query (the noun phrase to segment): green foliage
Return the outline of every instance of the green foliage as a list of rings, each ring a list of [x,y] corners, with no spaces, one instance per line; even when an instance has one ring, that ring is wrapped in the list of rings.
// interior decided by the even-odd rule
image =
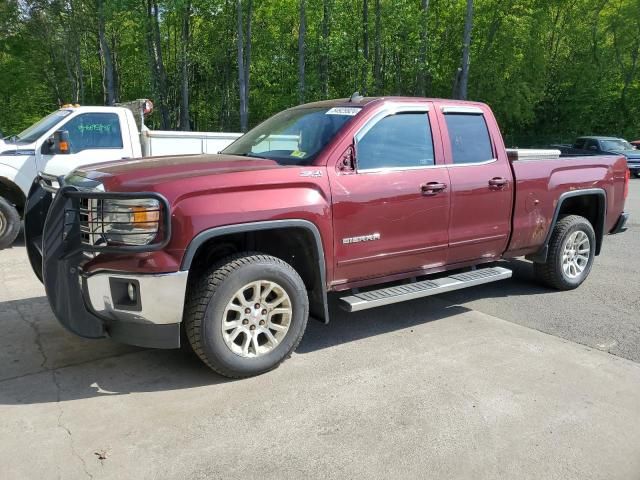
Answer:
[[[489,103],[497,114],[509,142],[526,145],[566,141],[579,134],[607,134],[640,138],[640,0],[476,0],[471,49],[469,98]],[[381,0],[380,37],[375,36],[375,0],[369,0],[368,31],[370,56],[365,60],[361,0],[330,0],[329,39],[322,41],[323,0],[307,1],[306,64],[306,100],[322,100],[322,55],[328,56],[328,96],[345,97],[357,89],[370,95],[415,95],[419,90],[421,72],[426,72],[428,97],[449,97],[460,62],[466,0],[431,0],[426,16],[421,11],[422,0]],[[96,0],[0,0],[0,131],[14,134],[63,103],[103,104],[103,66],[99,51]],[[193,130],[239,130],[236,2],[232,0],[192,0],[188,62],[190,117]],[[253,0],[249,108],[252,126],[281,109],[297,104],[297,73],[299,0]],[[146,31],[148,0],[105,0],[105,30],[114,60],[119,100],[154,97],[154,77]],[[168,83],[167,100],[171,125],[178,126],[181,85],[180,57],[182,14],[186,0],[159,0],[161,47]],[[382,74],[376,82],[373,54],[378,43]],[[422,31],[426,27],[426,63],[421,64]],[[160,126],[157,113],[150,120],[151,126]]]

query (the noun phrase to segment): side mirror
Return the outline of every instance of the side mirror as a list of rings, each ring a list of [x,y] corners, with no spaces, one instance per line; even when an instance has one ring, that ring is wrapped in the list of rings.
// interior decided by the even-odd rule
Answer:
[[[59,130],[54,132],[53,137],[53,145],[52,149],[54,154],[71,154],[71,145],[69,139],[69,132],[66,130]]]
[[[343,174],[347,174],[354,173],[356,169],[356,164],[355,145],[352,145],[343,153],[337,165],[337,169],[339,173]]]
[[[41,147],[41,154],[44,155],[52,155],[53,153],[54,139],[53,135],[52,135],[44,141]]]

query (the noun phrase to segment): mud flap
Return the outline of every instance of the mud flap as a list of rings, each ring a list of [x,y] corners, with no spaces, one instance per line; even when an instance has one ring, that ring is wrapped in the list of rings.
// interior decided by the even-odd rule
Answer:
[[[85,304],[82,291],[82,280],[79,267],[85,260],[81,245],[78,216],[78,200],[65,196],[65,191],[74,190],[71,186],[60,189],[51,203],[42,235],[41,265],[43,282],[51,308],[60,323],[74,334],[87,338],[102,338],[106,336],[103,321],[89,311]],[[37,190],[29,197],[34,199],[34,209],[41,194]],[[34,256],[37,261],[37,247],[33,245]],[[44,206],[46,197],[40,198],[40,204]],[[31,227],[34,233],[38,231],[35,227]],[[33,237],[34,243],[38,239]]]

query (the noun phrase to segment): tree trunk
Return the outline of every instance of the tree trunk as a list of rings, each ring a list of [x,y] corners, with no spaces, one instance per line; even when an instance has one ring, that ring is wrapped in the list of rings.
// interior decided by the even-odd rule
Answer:
[[[252,6],[253,2],[252,0],[248,0],[247,13],[245,44],[245,58],[244,65],[245,87],[245,101],[248,109],[249,102],[250,82],[250,69],[251,59],[252,37]]]
[[[305,99],[305,47],[306,25],[306,12],[305,7],[306,0],[300,0],[299,9],[300,19],[298,41],[298,74],[299,84],[298,88],[299,96],[299,103],[304,103]]]
[[[322,98],[327,99],[329,98],[329,46],[330,24],[330,0],[323,0],[323,13],[321,29],[322,35],[320,50],[320,70],[319,74],[321,86],[321,90]]]
[[[381,4],[380,0],[375,0],[375,36],[374,59],[374,79],[376,94],[381,94],[383,89],[381,55]]]
[[[179,128],[183,131],[190,131],[189,93],[189,81],[188,50],[190,38],[190,27],[191,1],[186,1],[184,8],[182,21],[181,42],[181,96],[180,115]]]
[[[430,86],[430,75],[427,63],[428,39],[428,16],[430,0],[421,0],[421,12],[422,18],[420,34],[419,66],[417,91],[419,95],[425,97]]]
[[[240,108],[240,127],[242,132],[246,132],[248,129],[248,111],[246,89],[246,75],[244,63],[244,48],[243,17],[243,11],[242,0],[236,0],[237,14],[237,52],[238,74],[239,86]]]
[[[362,68],[361,83],[361,89],[362,95],[366,96],[367,92],[368,75],[369,63],[369,42],[368,7],[368,0],[363,0],[362,6],[363,6],[362,16],[363,28],[363,58],[364,60]]]
[[[159,12],[158,5],[156,0],[145,0],[146,20],[146,27],[147,47],[149,52],[152,82],[154,87],[158,108],[160,115],[162,129],[169,129],[171,124],[170,120],[168,104],[168,82],[163,60],[162,48],[159,24]]]
[[[103,81],[104,103],[106,105],[114,105],[116,102],[115,81],[113,61],[109,44],[106,38],[105,28],[104,7],[104,0],[96,0],[97,4],[98,26],[99,52],[101,57],[103,69]]]
[[[457,88],[454,89],[455,93],[454,97],[460,99],[467,100],[469,71],[470,51],[471,37],[473,25],[473,0],[467,0],[464,34],[463,42],[461,66],[459,70],[459,76],[457,80]]]
[[[111,47],[112,66],[113,76],[113,82],[115,95],[114,99],[116,103],[120,101],[119,95],[120,89],[120,80],[118,54],[117,56],[118,48],[116,38],[112,38]]]

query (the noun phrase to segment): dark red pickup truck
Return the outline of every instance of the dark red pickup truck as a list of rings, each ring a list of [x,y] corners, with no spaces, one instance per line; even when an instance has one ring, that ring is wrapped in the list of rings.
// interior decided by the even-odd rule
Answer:
[[[268,371],[287,358],[300,342],[310,315],[328,323],[327,292],[345,292],[339,302],[350,312],[509,278],[511,271],[494,263],[500,259],[528,256],[540,280],[556,289],[572,289],[584,282],[607,234],[623,231],[627,216],[623,208],[630,178],[624,157],[608,156],[559,158],[559,152],[507,151],[491,110],[485,104],[445,100],[353,97],[349,99],[308,104],[279,113],[236,141],[219,155],[170,157],[113,162],[77,170],[64,179],[39,178],[29,196],[25,227],[29,257],[36,274],[43,280],[52,309],[61,323],[76,334],[89,338],[111,337],[124,343],[161,348],[179,348],[182,329],[199,358],[220,374],[237,378]]]

